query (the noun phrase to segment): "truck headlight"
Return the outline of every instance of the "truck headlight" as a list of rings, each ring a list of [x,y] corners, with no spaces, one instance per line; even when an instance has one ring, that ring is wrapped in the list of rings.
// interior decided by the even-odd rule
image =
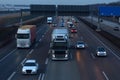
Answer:
[[[66,57],[68,57],[67,53],[65,56]]]
[[[55,59],[55,54],[53,54],[52,55]]]

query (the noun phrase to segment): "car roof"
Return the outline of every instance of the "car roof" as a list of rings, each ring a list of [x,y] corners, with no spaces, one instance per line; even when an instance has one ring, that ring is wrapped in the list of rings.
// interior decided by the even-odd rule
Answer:
[[[84,41],[77,41],[77,43],[84,43]]]
[[[36,63],[36,60],[31,60],[33,59],[29,60],[26,60],[25,64],[26,63]]]
[[[105,48],[103,47],[99,47],[96,49],[101,50],[105,50]]]

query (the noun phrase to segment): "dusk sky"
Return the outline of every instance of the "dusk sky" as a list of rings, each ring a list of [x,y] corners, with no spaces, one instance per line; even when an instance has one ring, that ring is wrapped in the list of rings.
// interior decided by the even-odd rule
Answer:
[[[120,0],[0,0],[0,4],[24,4],[22,5],[27,4],[27,5],[30,4],[61,4],[74,5],[84,5],[89,4],[102,3],[108,3],[118,1],[120,1]]]

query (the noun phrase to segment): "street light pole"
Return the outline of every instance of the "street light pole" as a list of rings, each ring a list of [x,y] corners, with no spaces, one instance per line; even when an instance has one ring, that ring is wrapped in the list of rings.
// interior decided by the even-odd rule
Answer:
[[[20,9],[20,26],[24,25],[21,23],[23,22],[22,17],[23,16],[22,13],[22,9]]]

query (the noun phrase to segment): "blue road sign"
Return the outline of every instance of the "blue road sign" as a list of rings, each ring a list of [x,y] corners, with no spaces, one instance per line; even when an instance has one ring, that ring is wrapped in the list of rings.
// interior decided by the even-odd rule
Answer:
[[[100,6],[99,9],[99,15],[102,16],[120,16],[120,6]]]

